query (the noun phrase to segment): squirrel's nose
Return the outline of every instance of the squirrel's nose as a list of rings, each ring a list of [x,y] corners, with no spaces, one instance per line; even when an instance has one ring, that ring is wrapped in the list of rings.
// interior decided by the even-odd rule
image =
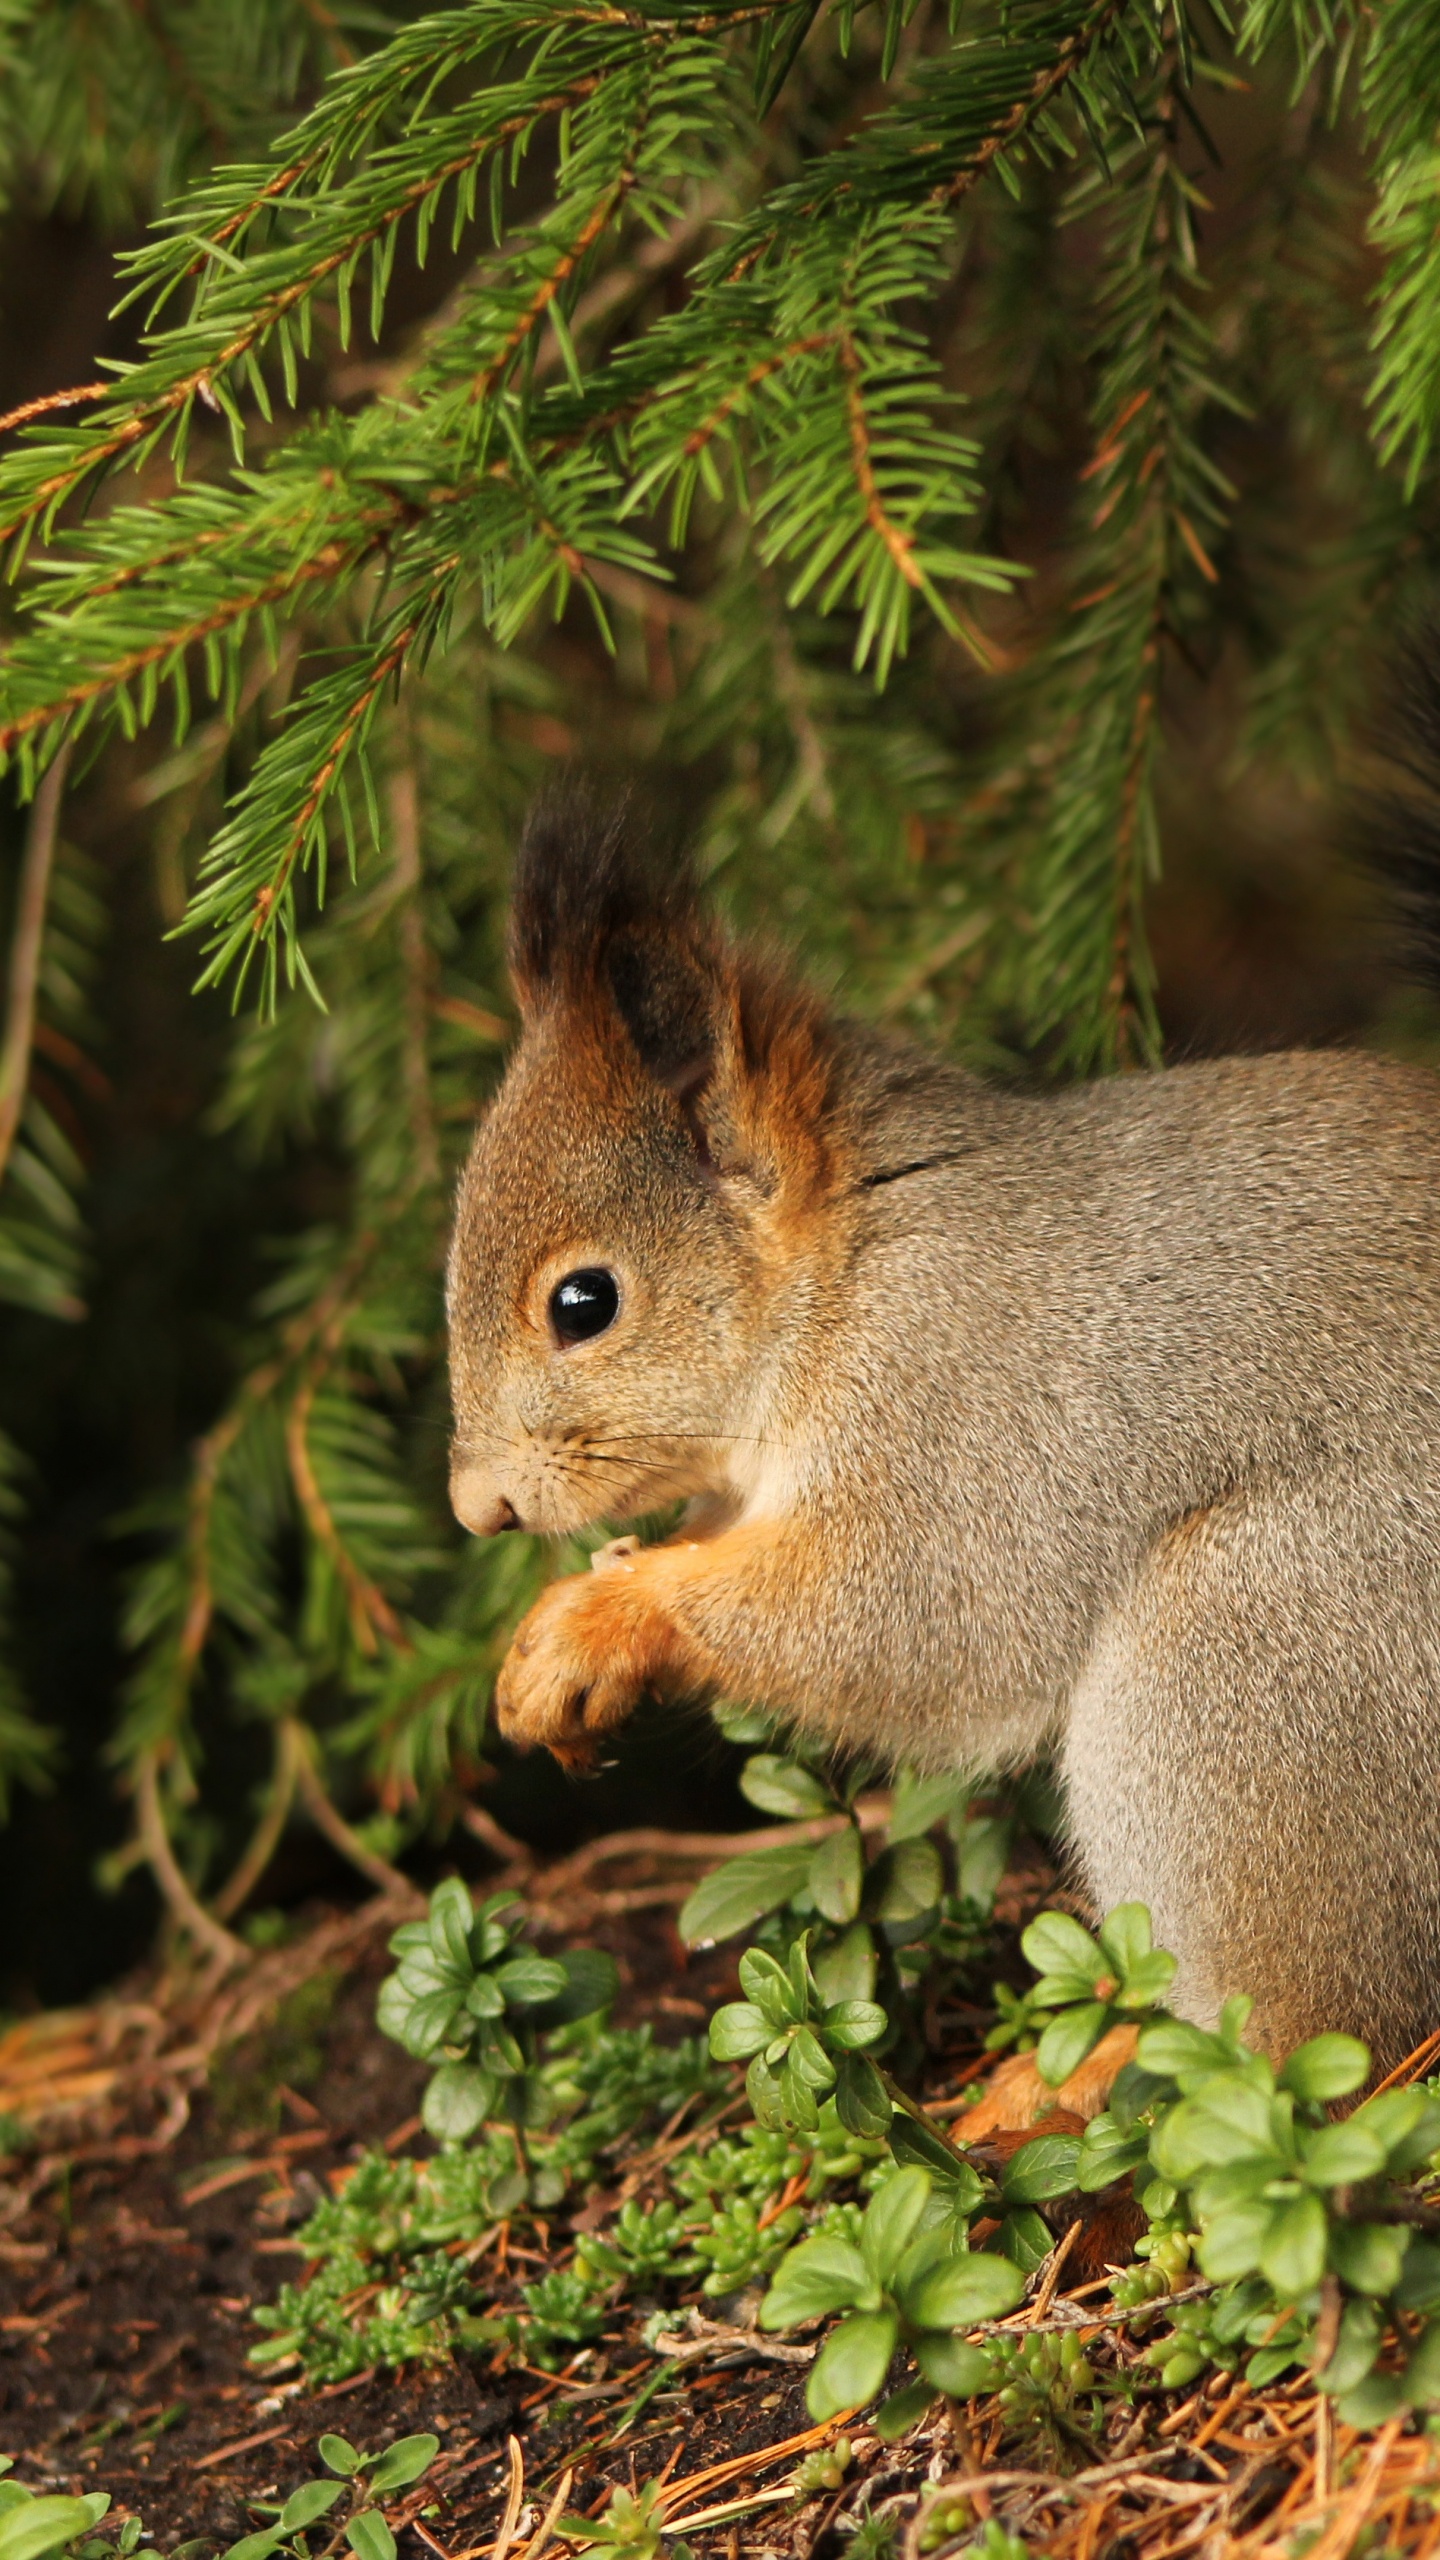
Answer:
[[[478,1536],[489,1536],[520,1528],[522,1523],[511,1502],[488,1486],[482,1477],[460,1475],[452,1481],[451,1500],[456,1516],[467,1530]]]

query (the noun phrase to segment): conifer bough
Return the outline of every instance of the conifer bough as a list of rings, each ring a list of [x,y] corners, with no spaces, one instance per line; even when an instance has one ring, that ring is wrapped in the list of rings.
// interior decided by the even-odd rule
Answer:
[[[1145,905],[1160,857],[1170,689],[1226,669],[1237,754],[1314,773],[1350,734],[1376,618],[1399,622],[1440,552],[1432,463],[1440,384],[1440,38],[1428,1],[1252,0],[1236,19],[1204,0],[737,0],[729,6],[474,0],[427,15],[216,0],[179,14],[163,54],[132,11],[105,18],[102,51],[48,0],[1,36],[0,175],[114,223],[154,214],[124,273],[138,353],[0,420],[0,525],[14,582],[0,670],[0,753],[23,796],[70,751],[69,777],[164,713],[171,734],[102,769],[156,819],[168,921],[200,938],[202,979],[260,997],[234,1028],[221,1116],[254,1149],[331,1131],[350,1184],[344,1213],[290,1245],[230,1401],[207,1432],[128,1613],[137,1664],[115,1741],[148,1855],[183,1926],[218,1953],[297,1803],[375,1882],[482,1735],[492,1669],[538,1560],[455,1546],[434,1475],[441,1353],[436,1284],[448,1186],[505,1028],[498,920],[502,848],[542,758],[596,736],[684,781],[705,866],[844,957],[875,1007],[955,1037],[979,1065],[1039,1054],[1062,1070],[1143,1061],[1158,1045]],[[81,1165],[31,1054],[81,1051],[104,910],[61,826],[5,1047],[23,1089],[0,1193],[0,1296],[71,1317],[82,1305]],[[221,1884],[201,1793],[206,1718],[258,1720],[272,1756],[250,1843]],[[45,1737],[1,1686],[0,1773],[42,1774]],[[330,1793],[358,1759],[382,1807],[352,1824]],[[1252,154],[1214,222],[1215,160]],[[24,1461],[0,1447],[0,1503],[14,1511]]]

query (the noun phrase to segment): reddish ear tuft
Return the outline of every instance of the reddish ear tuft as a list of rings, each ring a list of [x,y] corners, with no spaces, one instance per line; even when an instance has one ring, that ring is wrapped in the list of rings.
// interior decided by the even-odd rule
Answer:
[[[628,1042],[647,1072],[675,1098],[708,1172],[745,1172],[798,1205],[824,1187],[836,1045],[819,1001],[783,971],[733,948],[703,908],[693,869],[680,853],[662,851],[622,801],[605,807],[573,783],[540,803],[527,825],[517,860],[511,931],[511,964],[521,1005],[529,1015],[564,1008],[583,1044]]]

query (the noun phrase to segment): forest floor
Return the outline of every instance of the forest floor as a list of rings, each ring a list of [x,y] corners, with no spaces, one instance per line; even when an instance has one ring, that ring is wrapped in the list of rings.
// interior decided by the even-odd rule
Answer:
[[[0,2039],[0,2123],[28,2123],[29,2144],[0,2163],[0,2448],[30,2488],[110,2491],[116,2515],[139,2514],[162,2553],[204,2537],[222,2548],[264,2521],[253,2508],[316,2472],[316,2439],[333,2430],[366,2449],[424,2429],[442,2440],[433,2469],[392,2513],[404,2560],[538,2560],[562,2511],[598,2514],[612,2487],[663,2480],[666,2526],[712,2560],[841,2560],[858,2527],[866,2560],[909,2560],[974,2543],[997,2560],[1021,2560],[1016,2547],[1082,2560],[1131,2551],[1147,2560],[1301,2560],[1440,2552],[1440,2444],[1419,2421],[1362,2438],[1338,2424],[1305,2375],[1258,2392],[1224,2374],[1173,2395],[1138,2377],[1140,2347],[1111,2322],[1105,2261],[1129,2250],[1099,2223],[1066,2233],[1018,2321],[1082,2333],[1089,2352],[1135,2374],[1086,2447],[1016,2425],[995,2403],[972,2403],[969,2424],[935,2421],[887,2447],[858,2419],[814,2427],[803,2402],[813,2343],[769,2339],[697,2296],[669,2324],[689,2331],[683,2357],[647,2346],[629,2314],[555,2375],[494,2355],[361,2375],[319,2392],[255,2369],[253,2312],[304,2266],[292,2234],[370,2146],[426,2152],[416,2111],[424,2076],[373,2025],[394,1903],[323,1915],[207,2000],[161,1976],[89,2011],[26,2022]],[[694,2033],[733,1987],[734,1951],[686,1955],[672,1920],[681,1889],[652,1849],[633,1856],[607,1889],[534,1890],[542,1941],[608,1945],[622,1967],[621,2025],[650,2021],[662,2041]],[[491,2257],[497,2294],[567,2257],[572,2228],[564,2212],[505,2239]],[[982,2012],[946,2018],[927,2074],[935,2096],[982,2072]],[[843,2437],[850,2447],[843,2478],[801,2500],[789,2483],[803,2455]],[[1012,1879],[1010,1925],[1041,1898],[1044,1877]],[[939,2533],[934,2498],[941,2483],[957,2501]]]

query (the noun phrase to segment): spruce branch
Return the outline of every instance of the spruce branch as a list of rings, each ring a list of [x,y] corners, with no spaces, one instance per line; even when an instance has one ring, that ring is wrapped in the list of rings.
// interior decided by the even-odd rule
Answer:
[[[1164,648],[1187,643],[1207,613],[1218,577],[1211,551],[1224,531],[1231,488],[1202,442],[1207,417],[1240,404],[1220,383],[1212,338],[1201,317],[1194,215],[1201,201],[1180,160],[1177,99],[1184,68],[1174,47],[1152,90],[1145,137],[1115,170],[1098,326],[1097,441],[1081,481],[1091,495],[1088,531],[1076,550],[1067,620],[1035,684],[1034,717],[1046,746],[1047,796],[1027,886],[1036,925],[1026,960],[1028,1000],[1037,1034],[1060,1040],[1067,1063],[1090,1068],[1136,1062],[1156,1052],[1153,975],[1144,928],[1144,894],[1160,860],[1154,789]],[[1073,199],[1077,210],[1094,202],[1098,188],[1086,180]]]
[[[112,387],[108,381],[102,380],[32,398],[0,416],[0,436],[64,408],[82,405],[105,397]]]
[[[316,1545],[334,1573],[344,1595],[352,1636],[361,1653],[373,1659],[383,1642],[407,1651],[408,1643],[403,1626],[376,1581],[362,1569],[342,1537],[318,1479],[309,1442],[309,1427],[317,1393],[335,1350],[334,1328],[306,1369],[289,1404],[285,1422],[286,1450],[301,1513]]]
[[[1406,495],[1413,495],[1440,426],[1440,353],[1433,319],[1440,290],[1440,30],[1422,0],[1395,0],[1371,21],[1361,86],[1366,128],[1375,164],[1376,194],[1368,235],[1386,263],[1375,295],[1372,346],[1376,361],[1370,395],[1375,439],[1383,461],[1403,461]]]

